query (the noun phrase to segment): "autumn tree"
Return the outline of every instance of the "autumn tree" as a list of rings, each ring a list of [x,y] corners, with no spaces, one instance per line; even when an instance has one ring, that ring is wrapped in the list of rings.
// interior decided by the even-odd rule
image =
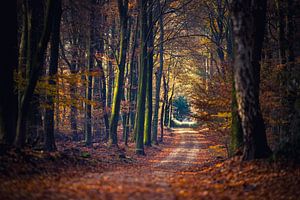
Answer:
[[[29,106],[37,84],[42,66],[43,61],[45,52],[50,38],[51,29],[53,22],[55,3],[53,0],[47,0],[45,4],[45,15],[43,19],[43,27],[40,38],[36,38],[35,39],[36,35],[30,35],[32,28],[29,24],[33,21],[29,21],[26,28],[28,37],[26,55],[26,69],[28,72],[27,84],[25,88],[20,97],[19,104],[18,113],[17,128],[16,132],[15,145],[20,148],[24,146],[26,137],[26,130],[25,126],[29,110]],[[25,12],[27,19],[36,20],[41,17],[37,15],[32,15],[32,9],[43,9],[40,3],[35,1],[26,2],[27,6]],[[31,48],[35,48],[35,51],[31,53]]]
[[[257,158],[264,158],[269,156],[271,152],[270,148],[268,146],[266,136],[265,127],[260,108],[259,97],[260,71],[260,64],[265,25],[266,11],[266,1],[247,1],[233,0],[231,7],[233,26],[234,40],[236,48],[236,51],[234,63],[234,72],[236,93],[239,111],[241,118],[244,135],[244,145],[243,160],[249,160]]]
[[[158,9],[160,14],[158,22],[159,26],[159,67],[157,71],[158,72],[155,72],[156,81],[155,98],[154,109],[152,125],[152,143],[157,144],[158,144],[157,134],[158,132],[158,123],[160,98],[161,84],[162,75],[164,66],[164,24],[163,26],[164,20],[164,16],[162,12],[162,7],[159,1],[158,2]]]
[[[118,0],[118,6],[120,25],[120,45],[119,52],[117,60],[118,66],[118,70],[117,75],[115,81],[115,85],[113,99],[111,116],[110,121],[110,143],[113,145],[117,145],[118,141],[117,140],[117,130],[119,118],[120,110],[120,105],[123,93],[124,77],[125,68],[126,62],[126,57],[128,45],[128,42],[129,38],[127,37],[128,25],[128,0]]]
[[[136,116],[135,121],[134,134],[136,137],[136,153],[142,155],[144,155],[144,131],[145,109],[146,92],[147,76],[147,0],[139,0],[138,2],[139,16],[139,20],[140,38],[139,42],[140,50],[140,54],[139,58],[140,60],[138,80],[138,92],[137,101]]]
[[[51,51],[50,49],[51,54],[50,56],[49,73],[50,78],[49,81],[49,85],[55,88],[56,86],[56,77],[58,69],[59,50],[60,32],[60,27],[62,8],[62,2],[61,0],[57,0],[56,2],[55,0],[54,10],[56,11],[53,17],[52,27],[51,42],[50,40],[51,47]],[[45,119],[45,149],[49,151],[53,151],[56,150],[55,140],[54,135],[54,106],[55,106],[52,94],[49,94],[47,97],[48,108],[46,108]]]
[[[153,7],[154,3],[153,0],[148,0],[148,22],[147,43],[147,47],[148,51],[147,60],[147,72],[146,101],[145,124],[144,122],[144,144],[147,146],[151,146],[152,120],[153,109],[152,94],[153,68],[154,42],[154,35],[153,31],[154,27],[153,12]]]

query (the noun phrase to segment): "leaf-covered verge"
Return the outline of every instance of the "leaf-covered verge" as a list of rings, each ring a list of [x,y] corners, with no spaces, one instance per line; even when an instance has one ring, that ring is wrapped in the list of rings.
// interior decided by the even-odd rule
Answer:
[[[112,148],[106,145],[94,143],[93,148],[87,148],[81,143],[75,143],[63,145],[59,142],[58,147],[59,151],[55,153],[48,153],[40,151],[25,150],[21,152],[10,151],[0,156],[0,199],[7,199],[298,199],[300,193],[298,189],[300,185],[300,167],[286,163],[263,160],[259,160],[248,162],[241,162],[239,157],[225,159],[225,149],[221,144],[220,137],[214,132],[206,128],[202,129],[186,136],[187,140],[183,141],[182,136],[179,132],[186,132],[186,129],[176,129],[173,133],[167,132],[165,143],[155,146],[146,148],[146,156],[135,156],[133,144],[130,143],[129,147]],[[194,139],[200,141],[196,159],[191,160],[183,169],[181,163],[187,160],[190,155],[188,151],[182,151],[182,143],[187,143],[192,134]]]

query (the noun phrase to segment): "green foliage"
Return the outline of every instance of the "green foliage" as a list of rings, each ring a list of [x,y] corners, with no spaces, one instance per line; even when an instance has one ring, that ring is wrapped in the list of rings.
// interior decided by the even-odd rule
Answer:
[[[191,114],[190,106],[185,96],[179,96],[175,98],[173,104],[174,112],[174,116],[177,120],[182,121]]]
[[[81,155],[81,157],[86,158],[90,158],[91,156],[92,155],[88,152],[82,152]]]

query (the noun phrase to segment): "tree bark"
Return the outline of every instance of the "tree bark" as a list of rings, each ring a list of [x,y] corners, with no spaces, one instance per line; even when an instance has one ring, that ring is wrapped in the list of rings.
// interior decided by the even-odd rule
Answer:
[[[152,138],[152,141],[154,144],[158,144],[157,136],[158,128],[158,120],[159,110],[161,85],[161,81],[164,63],[164,30],[163,19],[163,15],[161,14],[159,18],[159,29],[160,33],[159,40],[160,41],[159,48],[159,68],[156,74],[156,85],[155,98],[155,102],[153,118]],[[161,9],[161,5],[159,4],[160,9]]]
[[[41,63],[43,62],[44,56],[50,37],[51,29],[53,21],[54,11],[54,0],[48,0],[46,6],[46,12],[44,20],[44,27],[42,31],[41,37],[36,46],[36,50],[33,54],[32,59],[33,57],[30,69],[28,84],[20,100],[20,103],[18,111],[18,115],[16,135],[15,142],[14,142],[16,147],[21,148],[25,145],[25,124],[28,112],[28,109],[39,77],[41,68]]]
[[[126,58],[128,43],[127,33],[128,25],[128,0],[118,0],[118,7],[120,19],[120,50],[118,60],[118,70],[117,75],[115,80],[115,84],[113,100],[111,116],[110,123],[110,135],[109,140],[111,145],[116,145],[118,144],[117,133],[118,124],[120,111],[120,105],[123,93],[124,79],[125,66],[126,62]]]
[[[230,17],[227,20],[227,28],[226,35],[227,51],[228,61],[231,67],[232,71],[232,78],[231,109],[231,131],[229,149],[229,155],[232,156],[236,153],[238,149],[240,149],[243,145],[243,132],[242,128],[241,119],[238,113],[238,107],[237,103],[235,86],[234,77],[233,72],[234,74],[234,67],[233,63],[234,57],[234,53],[233,48],[234,50],[233,43],[233,30],[232,21]]]
[[[147,76],[146,97],[146,109],[144,127],[144,144],[147,146],[151,146],[151,141],[152,123],[153,105],[152,98],[152,94],[153,86],[152,88],[153,70],[153,59],[154,45],[153,24],[153,0],[148,0],[148,8],[149,12],[148,17],[148,35],[149,35],[147,43],[148,47],[147,66]]]
[[[91,74],[92,71],[93,73],[93,69],[95,64],[95,49],[94,47],[96,39],[95,30],[96,23],[95,22],[95,4],[94,0],[91,0],[90,24],[89,30],[90,28],[88,47],[88,68],[87,73],[88,71],[87,79],[86,94],[86,100],[89,100],[88,101],[85,105],[85,142],[86,146],[92,146],[92,104],[91,104],[93,93],[92,89],[93,85],[93,78]]]
[[[137,104],[135,124],[134,133],[136,136],[136,154],[140,155],[144,155],[145,154],[144,149],[144,131],[145,109],[146,92],[147,76],[147,0],[138,0],[139,15],[140,37],[140,53],[139,78],[138,89]]]
[[[271,152],[270,148],[268,146],[266,136],[265,127],[260,108],[259,97],[260,71],[260,63],[264,34],[266,14],[266,0],[233,0],[231,6],[235,44],[236,46],[236,53],[234,63],[234,69],[236,93],[239,111],[241,117],[244,136],[244,143],[243,160],[250,160],[258,158],[264,158],[270,156]]]
[[[56,77],[58,69],[59,48],[60,34],[60,25],[62,9],[61,7],[62,1],[60,0],[56,0],[55,3],[55,14],[53,18],[52,30],[51,41],[51,53],[49,69],[49,80],[48,82],[53,88],[56,87]],[[54,126],[55,128],[54,119],[54,111],[55,105],[53,99],[53,94],[48,94],[47,97],[47,102],[49,107],[46,109],[45,118],[44,123],[45,121],[45,142],[44,146],[45,150],[50,151],[55,151],[56,149],[54,133]]]
[[[1,52],[6,52],[1,54],[0,65],[0,140],[10,146],[13,142],[15,137],[15,132],[17,112],[16,113],[18,99],[16,93],[14,93],[15,86],[14,81],[14,72],[17,68],[18,62],[17,34],[18,30],[17,21],[17,0],[13,0],[5,3],[1,8],[1,23],[4,28],[2,32],[4,34],[1,38]]]

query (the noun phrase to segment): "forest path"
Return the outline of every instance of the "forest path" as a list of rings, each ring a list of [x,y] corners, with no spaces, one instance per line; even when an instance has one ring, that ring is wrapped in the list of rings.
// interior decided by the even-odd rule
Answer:
[[[2,177],[5,181],[3,187],[0,187],[0,199],[43,199],[64,200],[71,199],[75,200],[90,199],[113,200],[144,200],[148,199],[155,200],[175,200],[181,193],[181,189],[179,190],[174,187],[176,183],[181,183],[185,184],[182,180],[193,175],[194,171],[213,159],[212,155],[209,150],[209,146],[213,144],[210,139],[205,135],[209,131],[206,129],[198,130],[178,128],[179,129],[172,129],[172,136],[166,135],[167,140],[164,144],[145,149],[150,155],[130,158],[120,161],[118,157],[114,159],[101,161],[104,158],[101,153],[97,156],[95,151],[87,164],[91,164],[91,166],[84,166],[80,165],[70,166],[66,165],[55,172],[40,171],[40,173],[35,173],[31,174],[27,172],[28,175],[21,175],[8,180]],[[92,162],[98,159],[106,165],[96,164],[93,166]],[[55,167],[56,165],[47,159],[47,165]],[[128,155],[134,155],[132,146],[128,151]],[[191,190],[190,185],[187,185],[187,190]]]
[[[63,184],[77,191],[83,191],[76,195],[78,199],[120,199],[124,199],[141,200],[145,199],[158,200],[169,200],[176,199],[175,193],[172,189],[171,184],[171,180],[177,177],[181,173],[192,167],[201,166],[205,161],[209,159],[209,154],[208,149],[204,147],[207,142],[204,137],[205,130],[181,129],[173,129],[174,139],[175,142],[171,144],[165,149],[144,165],[124,170],[120,170],[101,173],[89,173],[80,178],[76,177]]]

